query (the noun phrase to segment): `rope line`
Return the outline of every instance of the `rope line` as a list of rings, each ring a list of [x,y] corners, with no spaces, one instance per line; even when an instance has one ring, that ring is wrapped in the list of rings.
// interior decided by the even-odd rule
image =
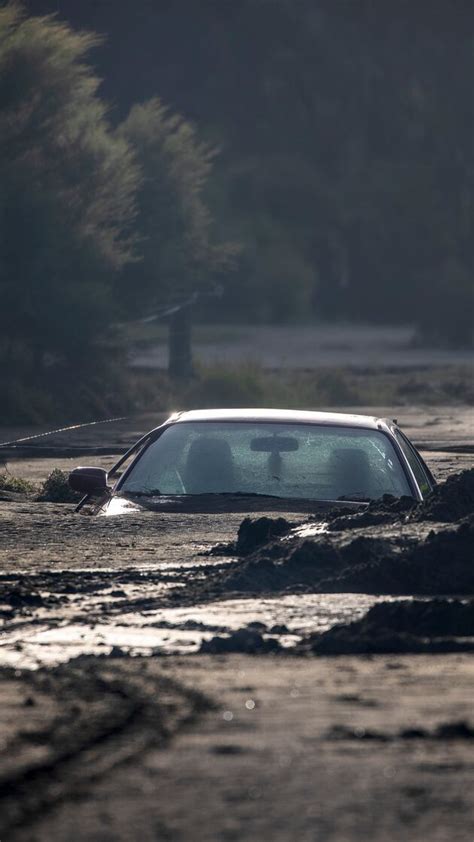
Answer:
[[[59,433],[66,432],[96,425],[110,423],[118,421],[127,420],[130,416],[123,416],[102,420],[82,423],[64,427],[42,433],[32,435],[5,442],[0,442],[0,448],[7,447],[42,438]]]

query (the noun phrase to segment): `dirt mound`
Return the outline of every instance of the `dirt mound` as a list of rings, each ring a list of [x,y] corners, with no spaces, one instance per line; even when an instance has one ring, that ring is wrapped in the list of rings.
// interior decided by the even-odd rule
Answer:
[[[474,566],[472,562],[474,539],[474,517],[464,519],[454,528],[449,527],[437,532],[432,531],[425,540],[420,541],[416,531],[408,536],[375,537],[360,535],[351,540],[336,540],[323,536],[313,539],[270,544],[207,581],[205,589],[209,588],[216,594],[232,591],[246,593],[295,592],[299,591],[327,593],[343,592],[383,594],[474,595]]]
[[[443,522],[455,522],[474,512],[474,468],[448,477],[444,483],[436,486],[431,495],[418,506],[413,514],[415,520],[427,520]]]
[[[216,584],[218,589],[254,593],[281,591],[296,585],[309,585],[340,568],[337,550],[327,542],[316,543],[311,541],[304,541],[281,560],[282,550],[274,546],[270,546],[260,553],[235,565],[233,569]]]
[[[317,540],[307,539],[282,545],[271,544],[252,556],[237,563],[215,583],[218,590],[258,593],[286,590],[292,591],[296,590],[321,591],[320,583],[328,587],[329,592],[333,591],[332,582],[337,583],[340,590],[345,590],[338,585],[352,568],[376,566],[381,558],[398,557],[398,550],[393,541],[363,536],[359,536],[353,540],[341,545],[324,538]]]
[[[353,513],[338,510],[328,515],[329,531],[339,531],[395,523],[399,521],[412,521],[416,522],[431,521],[450,523],[463,519],[474,511],[474,468],[451,476],[443,483],[435,487],[432,493],[422,503],[417,503],[413,498],[405,496],[398,498],[386,494],[379,500],[371,502],[364,511]]]
[[[237,630],[227,637],[217,636],[208,641],[203,641],[200,648],[200,653],[211,654],[243,653],[244,654],[266,654],[278,651],[281,648],[277,640],[273,638],[264,638],[258,629],[247,627]]]
[[[373,654],[469,651],[474,651],[474,601],[466,602],[443,600],[407,601],[391,603],[380,603],[372,607],[362,619],[343,626],[336,626],[322,634],[312,635],[301,643],[300,650],[322,655],[356,654],[369,653]]]
[[[416,577],[414,593],[443,594],[474,594],[474,514],[462,521],[454,530],[431,532],[426,540],[418,545],[408,554],[407,563],[412,565]]]
[[[281,517],[275,519],[264,516],[254,520],[246,517],[240,525],[235,549],[238,555],[246,556],[255,551],[255,549],[267,543],[273,539],[288,533],[294,524]]]
[[[402,729],[395,733],[389,733],[357,727],[353,728],[343,725],[335,725],[328,731],[326,738],[332,740],[374,740],[384,742],[400,739],[405,740],[452,740],[459,739],[468,740],[474,738],[474,728],[465,720],[440,723],[437,727],[431,730],[423,728],[412,728]]]
[[[263,516],[256,519],[246,517],[239,526],[237,540],[226,543],[219,543],[210,549],[203,552],[203,556],[245,556],[249,555],[262,546],[271,542],[275,539],[288,533],[294,524],[282,517],[274,518]]]
[[[412,497],[404,496],[397,498],[387,494],[379,500],[371,502],[363,511],[354,513],[340,510],[330,513],[328,529],[332,531],[339,531],[393,523],[406,517],[418,504]]]
[[[344,568],[339,549],[326,542],[314,542],[306,541],[282,560],[274,559],[265,554],[249,559],[246,563],[240,564],[216,585],[224,591],[228,590],[240,592],[257,593],[302,590],[318,590],[319,582],[335,578]]]
[[[275,520],[264,518],[254,521],[247,519],[241,524],[237,545],[244,558],[232,566],[214,585],[217,592],[229,590],[256,593],[282,591],[347,592],[386,594],[463,595],[474,594],[474,566],[472,562],[474,541],[474,469],[452,476],[426,500],[419,504],[407,496],[397,499],[386,495],[382,500],[371,503],[365,511],[354,514],[336,512],[327,532],[311,538],[295,538],[290,541],[279,541],[278,536],[286,534],[291,525],[282,518]],[[438,527],[427,535],[417,524],[427,521],[453,523],[453,527]],[[374,532],[352,536],[352,530],[388,524],[390,528],[374,536]],[[404,523],[404,531],[398,535],[392,524]]]
[[[438,599],[424,601],[420,600],[408,601],[386,602],[378,603],[370,609],[365,617],[369,623],[395,631],[426,636],[454,636],[459,637],[474,636],[474,600],[466,601]]]
[[[474,566],[472,562],[474,542],[474,516],[460,522],[456,528],[437,532],[430,532],[426,540],[419,542],[412,540],[400,544],[398,548],[386,542],[385,549],[375,558],[349,569],[343,570],[340,575],[319,583],[320,588],[329,592],[358,592],[394,594],[459,595],[474,595]]]
[[[0,616],[7,616],[12,612],[32,609],[40,607],[53,607],[63,602],[63,598],[53,594],[44,594],[35,589],[32,589],[28,584],[16,583],[12,586],[9,582],[4,582],[0,584]]]

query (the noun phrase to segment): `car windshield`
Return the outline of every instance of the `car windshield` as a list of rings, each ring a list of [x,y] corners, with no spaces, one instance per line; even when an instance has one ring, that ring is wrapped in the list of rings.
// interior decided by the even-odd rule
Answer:
[[[386,493],[397,496],[412,495],[402,466],[388,436],[378,431],[355,428],[309,424],[246,422],[180,422],[169,427],[143,452],[119,486],[120,493],[134,495],[258,494],[296,499],[322,500],[378,498]]]

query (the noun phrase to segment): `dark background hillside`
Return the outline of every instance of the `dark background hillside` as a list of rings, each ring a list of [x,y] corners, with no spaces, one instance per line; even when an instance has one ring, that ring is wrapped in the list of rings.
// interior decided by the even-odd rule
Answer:
[[[111,0],[28,0],[25,7],[32,13],[54,12],[73,25],[104,34],[106,41],[92,56],[103,83],[102,94],[113,106],[112,118],[123,119],[131,105],[155,95],[198,125],[201,135],[220,146],[221,153],[211,186],[211,197],[220,233],[243,241],[244,249],[220,315],[277,321],[305,317],[368,318],[378,321],[418,321],[424,337],[450,342],[467,341],[470,331],[465,314],[469,311],[474,255],[472,217],[474,114],[472,101],[474,12],[471,0],[401,0],[381,3],[367,0],[142,0],[132,3]],[[457,324],[446,328],[446,318]]]

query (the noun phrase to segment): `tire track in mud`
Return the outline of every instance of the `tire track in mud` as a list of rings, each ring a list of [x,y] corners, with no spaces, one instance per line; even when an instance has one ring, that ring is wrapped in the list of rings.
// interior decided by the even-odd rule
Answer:
[[[14,839],[17,831],[61,801],[86,795],[91,785],[120,764],[125,764],[148,749],[163,746],[175,734],[213,705],[200,693],[158,673],[151,674],[143,659],[122,657],[104,659],[83,657],[50,671],[24,672],[5,670],[0,673],[1,692],[4,701],[0,718],[0,737],[3,757],[0,775],[0,838]]]

